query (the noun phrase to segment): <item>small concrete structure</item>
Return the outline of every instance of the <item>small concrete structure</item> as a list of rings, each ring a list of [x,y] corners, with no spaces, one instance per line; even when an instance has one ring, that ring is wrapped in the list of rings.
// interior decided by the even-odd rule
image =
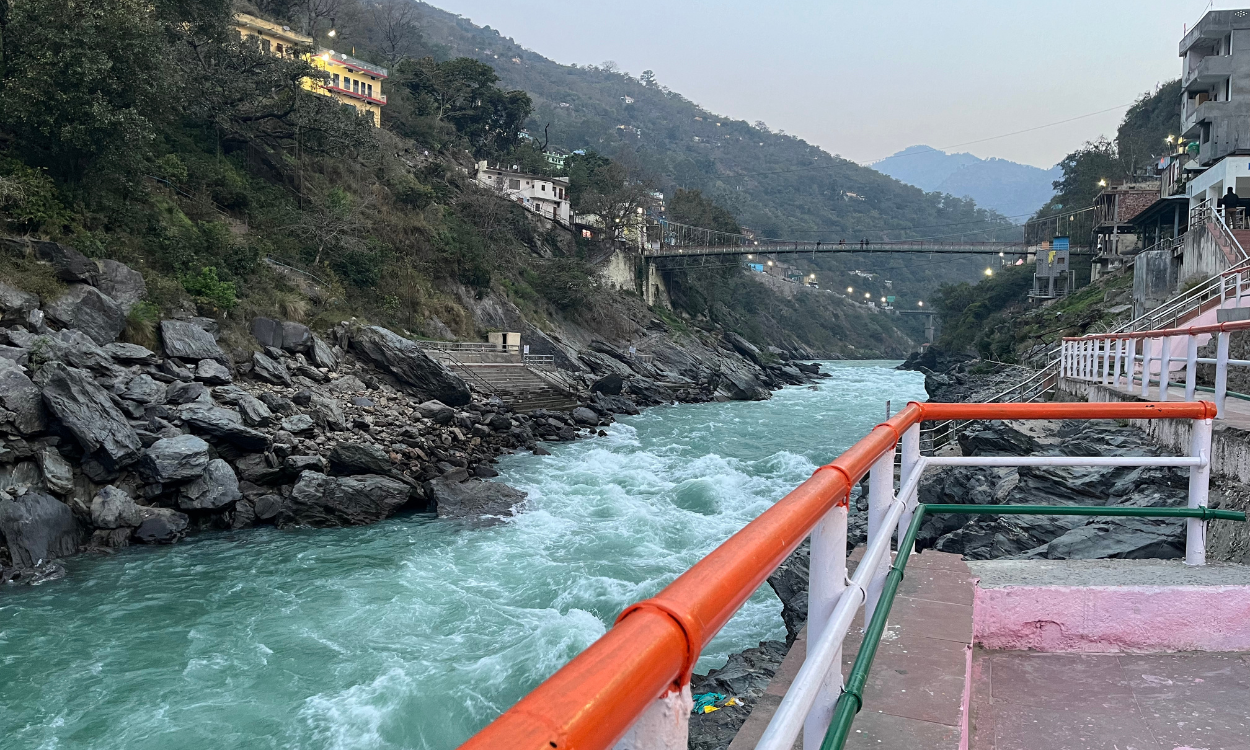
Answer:
[[[567,193],[569,183],[566,178],[537,175],[506,169],[500,166],[490,167],[487,161],[477,163],[476,180],[480,186],[495,190],[507,198],[522,204],[526,209],[569,227],[571,220],[571,206]]]

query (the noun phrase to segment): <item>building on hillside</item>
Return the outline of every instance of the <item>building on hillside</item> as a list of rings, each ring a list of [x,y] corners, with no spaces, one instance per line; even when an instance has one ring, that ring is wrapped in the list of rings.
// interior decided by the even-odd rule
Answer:
[[[570,155],[560,149],[552,149],[544,152],[544,157],[548,163],[552,165],[555,169],[563,170],[566,162]]]
[[[1095,199],[1093,224],[1095,253],[1091,270],[1091,280],[1095,281],[1110,271],[1122,267],[1127,256],[1133,255],[1141,249],[1141,234],[1134,221],[1136,217],[1158,200],[1160,188],[1158,182],[1139,181],[1107,186]]]
[[[549,177],[489,166],[487,161],[477,163],[476,181],[479,185],[491,189],[520,204],[532,212],[566,225],[571,224],[571,209],[567,193],[569,183],[566,178]]]
[[[326,73],[327,79],[305,79],[304,87],[313,92],[331,97],[356,109],[360,115],[368,117],[374,126],[380,126],[381,109],[386,103],[386,96],[382,91],[382,83],[388,76],[387,69],[329,49],[316,49],[312,38],[294,31],[288,26],[281,25],[239,12],[235,17],[236,29],[244,40],[254,40],[264,52],[280,56],[299,57]]]

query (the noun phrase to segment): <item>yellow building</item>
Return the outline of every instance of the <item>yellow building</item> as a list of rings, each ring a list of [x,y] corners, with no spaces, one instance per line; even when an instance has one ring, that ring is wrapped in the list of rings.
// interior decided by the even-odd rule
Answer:
[[[299,56],[327,74],[328,79],[324,81],[310,79],[305,81],[306,88],[317,93],[330,96],[343,103],[351,105],[362,115],[366,115],[375,126],[380,126],[381,107],[386,104],[386,97],[382,90],[382,81],[387,78],[387,69],[329,49],[318,49],[314,52],[313,39],[285,27],[247,14],[236,14],[235,19],[237,29],[243,39],[255,38],[265,52],[282,56]]]

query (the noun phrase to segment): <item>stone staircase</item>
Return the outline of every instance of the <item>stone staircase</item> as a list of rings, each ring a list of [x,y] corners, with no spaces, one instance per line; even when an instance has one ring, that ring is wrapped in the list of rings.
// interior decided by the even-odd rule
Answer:
[[[485,390],[498,397],[516,411],[525,412],[541,409],[565,411],[576,407],[578,403],[571,395],[551,383],[523,364],[497,363],[456,363],[448,363],[452,370],[463,377],[475,388]]]

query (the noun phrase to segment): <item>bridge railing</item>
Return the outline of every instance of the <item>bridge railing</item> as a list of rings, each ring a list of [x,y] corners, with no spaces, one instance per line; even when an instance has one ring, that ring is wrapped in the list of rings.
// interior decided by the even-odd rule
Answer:
[[[891,566],[890,542],[896,531],[909,554],[925,512],[958,512],[966,506],[928,507],[917,503],[921,475],[929,466],[952,465],[1147,465],[1185,467],[1190,471],[1188,508],[1118,508],[1028,507],[1032,512],[1092,515],[1152,515],[1187,518],[1186,563],[1205,563],[1205,520],[1245,515],[1207,509],[1212,405],[1208,403],[910,404],[775,504],[649,600],[627,607],[607,633],[463,745],[462,750],[630,750],[686,748],[691,707],[690,677],[700,652],[783,560],[811,534],[807,657],[757,748],[790,750],[801,732],[807,749],[815,749],[829,731],[838,749],[862,700],[862,686],[908,555],[900,553]],[[927,458],[920,455],[920,424],[926,420],[982,420],[1077,419],[1185,419],[1193,421],[1191,452],[1183,457],[1073,457],[1063,456]],[[851,488],[866,474],[869,478],[868,547],[848,586],[846,559],[848,505]],[[845,690],[840,669],[841,642],[861,604],[869,629]],[[894,454],[901,449],[903,463],[897,490],[894,477]],[[1020,506],[994,506],[993,512],[1021,511]]]
[[[1143,398],[1148,398],[1153,380],[1157,402],[1169,402],[1174,375],[1183,375],[1184,400],[1191,402],[1196,400],[1198,365],[1215,365],[1213,393],[1219,419],[1225,416],[1229,366],[1250,368],[1250,360],[1229,359],[1230,333],[1250,329],[1250,321],[1238,321],[1211,325],[1126,333],[1097,334],[1063,339],[1059,373],[1062,377],[1140,393]],[[1214,336],[1217,342],[1215,357],[1198,357],[1199,346]],[[1175,356],[1182,350],[1185,356]]]

